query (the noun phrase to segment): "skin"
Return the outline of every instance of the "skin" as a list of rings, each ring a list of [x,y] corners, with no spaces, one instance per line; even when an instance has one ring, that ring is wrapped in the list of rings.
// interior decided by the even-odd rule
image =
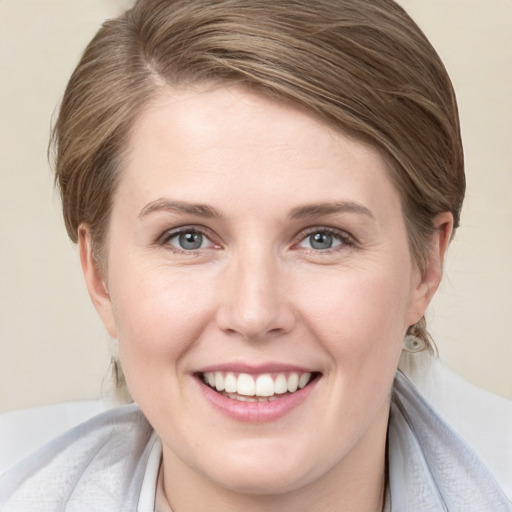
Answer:
[[[80,248],[82,264],[90,295],[110,335],[119,340],[120,355],[130,392],[163,441],[163,476],[165,492],[174,511],[209,510],[376,511],[383,507],[385,448],[390,392],[406,330],[422,316],[439,283],[444,253],[451,235],[452,219],[449,213],[437,216],[426,268],[421,274],[410,255],[399,195],[389,179],[385,163],[378,150],[331,129],[308,113],[238,88],[200,86],[184,89],[166,89],[143,113],[133,128],[114,201],[108,236],[107,272],[101,275],[92,255],[88,226],[80,227]],[[241,422],[218,411],[205,397],[195,373],[207,365],[289,363],[321,373],[305,401],[277,420],[261,423]],[[204,233],[202,248],[190,252],[180,247],[177,228]],[[327,249],[312,248],[310,233],[331,234],[334,246]],[[168,203],[209,206],[217,216],[170,207]]]

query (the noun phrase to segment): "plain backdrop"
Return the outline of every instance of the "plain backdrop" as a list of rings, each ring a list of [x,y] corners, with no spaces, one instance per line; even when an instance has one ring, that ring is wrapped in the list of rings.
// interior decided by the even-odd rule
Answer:
[[[58,197],[54,190],[46,153],[51,120],[65,86],[83,48],[105,18],[118,14],[129,2],[120,0],[0,0],[0,411],[70,400],[99,397],[106,386],[105,377],[109,364],[108,338],[89,301],[81,274],[77,252],[65,235]],[[461,226],[451,247],[441,289],[429,311],[429,324],[443,361],[471,382],[512,399],[512,337],[509,326],[512,315],[512,90],[512,0],[400,0],[434,44],[451,74],[459,101],[467,166],[468,191]]]

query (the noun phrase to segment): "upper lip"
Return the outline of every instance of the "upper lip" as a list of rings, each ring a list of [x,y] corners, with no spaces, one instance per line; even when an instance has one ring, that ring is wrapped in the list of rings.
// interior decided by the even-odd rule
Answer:
[[[195,373],[222,372],[242,373],[256,375],[268,373],[287,373],[291,372],[304,373],[308,373],[319,372],[317,370],[296,365],[273,362],[258,364],[256,365],[237,362],[231,363],[222,363],[205,366],[198,369]]]

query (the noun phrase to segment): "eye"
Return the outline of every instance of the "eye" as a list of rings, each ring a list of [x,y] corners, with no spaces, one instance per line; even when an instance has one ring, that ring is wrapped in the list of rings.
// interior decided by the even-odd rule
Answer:
[[[188,228],[190,229],[184,229],[178,232],[169,232],[164,235],[161,242],[164,245],[170,245],[174,249],[185,252],[190,251],[194,251],[206,248],[213,247],[214,245],[206,235],[197,229]]]
[[[171,238],[170,242],[175,240],[181,249],[188,250],[195,250],[200,249],[203,245],[205,238],[202,233],[194,232],[185,232],[175,236],[176,237]]]
[[[343,245],[350,245],[350,237],[344,233],[326,229],[318,229],[318,228],[311,231],[298,243],[298,247],[318,251],[327,251]]]

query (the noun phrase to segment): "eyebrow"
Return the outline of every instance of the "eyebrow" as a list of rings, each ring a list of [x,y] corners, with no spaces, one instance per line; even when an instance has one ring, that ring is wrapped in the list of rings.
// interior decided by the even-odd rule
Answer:
[[[293,209],[288,216],[292,219],[300,219],[308,217],[315,217],[339,213],[354,213],[367,216],[374,221],[374,216],[368,208],[356,202],[348,201],[337,201],[339,202],[320,203],[300,206]],[[222,214],[216,209],[207,205],[176,201],[162,198],[151,202],[144,206],[138,215],[141,218],[158,211],[167,211],[185,213],[205,218],[223,218]]]
[[[373,220],[375,220],[374,216],[370,210],[364,206],[356,202],[350,201],[341,201],[337,202],[320,203],[302,206],[293,209],[289,216],[293,219],[301,219],[307,217],[314,217],[339,213],[345,213],[345,212],[358,214],[366,216]]]
[[[196,216],[207,218],[221,218],[222,216],[220,212],[214,208],[210,206],[202,204],[197,204],[179,201],[174,201],[162,198],[151,202],[144,206],[138,215],[139,218],[144,217],[154,212],[161,211],[166,211],[190,214]]]

